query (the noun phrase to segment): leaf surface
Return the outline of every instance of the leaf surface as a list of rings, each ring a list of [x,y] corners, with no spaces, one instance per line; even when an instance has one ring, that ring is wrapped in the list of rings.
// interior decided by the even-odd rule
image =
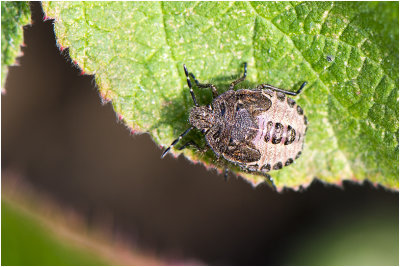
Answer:
[[[1,85],[4,89],[4,85],[7,74],[8,66],[14,64],[17,56],[20,50],[20,45],[22,44],[23,36],[23,31],[22,26],[29,22],[30,14],[29,6],[28,2],[2,1],[1,4],[1,61]]]
[[[166,147],[187,128],[189,111],[193,105],[182,66],[184,62],[202,83],[215,83],[220,93],[226,91],[229,83],[241,75],[243,62],[248,62],[248,79],[237,88],[253,88],[263,82],[294,91],[305,81],[309,82],[303,93],[294,99],[302,106],[310,122],[302,156],[292,165],[271,173],[278,188],[306,185],[315,177],[331,183],[339,183],[344,179],[362,180],[367,179],[390,188],[398,188],[398,116],[398,3],[394,2],[168,2],[44,2],[44,9],[48,16],[56,19],[55,28],[59,44],[63,47],[70,47],[70,55],[84,71],[95,75],[102,97],[112,101],[115,110],[131,130],[137,132],[149,132],[157,144]],[[172,150],[174,154],[184,153],[190,160],[223,169],[224,162],[217,160],[212,152],[200,153],[191,148],[182,151]],[[209,104],[212,99],[210,89],[194,88],[199,104]],[[191,140],[202,146],[206,145],[201,133],[193,131],[180,142]],[[231,166],[233,170],[253,183],[264,181],[264,176],[246,174]]]

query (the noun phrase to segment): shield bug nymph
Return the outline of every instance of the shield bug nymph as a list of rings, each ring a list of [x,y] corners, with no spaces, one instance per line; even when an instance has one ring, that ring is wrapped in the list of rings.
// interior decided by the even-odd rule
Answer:
[[[190,127],[179,136],[163,153],[162,158],[187,134],[195,128],[205,134],[206,142],[219,159],[220,155],[226,160],[241,167],[244,171],[261,173],[271,179],[267,172],[280,169],[293,163],[301,154],[307,129],[307,118],[304,114],[303,109],[291,98],[286,95],[297,96],[306,85],[305,81],[295,93],[266,84],[260,84],[254,89],[247,89],[233,90],[236,85],[245,80],[247,73],[247,64],[244,63],[244,75],[231,83],[228,91],[219,95],[216,87],[212,84],[200,84],[193,74],[188,72],[187,67],[183,65],[188,85],[194,104],[189,116]],[[194,94],[190,76],[199,88],[211,88],[213,95],[213,100],[210,106],[199,106]],[[190,144],[200,149],[193,141],[189,141],[178,149],[183,149]]]

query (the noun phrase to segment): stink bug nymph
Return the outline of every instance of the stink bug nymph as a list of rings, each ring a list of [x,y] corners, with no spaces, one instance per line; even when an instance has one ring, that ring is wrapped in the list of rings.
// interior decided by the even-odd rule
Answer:
[[[195,106],[190,111],[189,121],[192,126],[182,133],[163,153],[162,158],[187,134],[195,128],[203,132],[207,143],[219,159],[220,155],[226,160],[241,167],[244,171],[261,173],[271,179],[267,172],[280,169],[293,163],[301,154],[307,127],[307,118],[304,114],[303,109],[291,98],[286,95],[297,96],[306,85],[305,81],[295,93],[266,84],[260,84],[254,89],[247,89],[233,90],[236,85],[245,80],[247,73],[247,64],[244,63],[244,75],[231,83],[228,91],[219,95],[216,87],[212,84],[200,84],[193,74],[188,72],[187,67],[183,65],[189,89]],[[198,88],[211,88],[213,95],[213,100],[210,106],[199,106],[193,91],[190,77],[192,77]],[[190,144],[200,149],[193,141],[189,141],[178,149],[183,149]]]

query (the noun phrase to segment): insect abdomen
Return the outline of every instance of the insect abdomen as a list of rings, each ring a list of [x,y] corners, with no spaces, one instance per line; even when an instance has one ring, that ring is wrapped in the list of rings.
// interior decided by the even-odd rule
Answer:
[[[267,172],[271,170],[275,170],[280,169],[291,164],[300,156],[303,146],[305,133],[307,126],[307,120],[303,113],[301,107],[296,104],[294,100],[281,93],[267,90],[262,92],[270,97],[272,103],[271,108],[257,117],[258,125],[258,131],[257,135],[253,141],[254,145],[258,148],[262,155],[259,161],[250,164],[257,164],[260,171]]]

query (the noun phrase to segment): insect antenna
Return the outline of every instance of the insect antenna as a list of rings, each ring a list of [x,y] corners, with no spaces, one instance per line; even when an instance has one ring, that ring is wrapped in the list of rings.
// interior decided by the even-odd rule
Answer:
[[[170,150],[170,149],[174,147],[179,140],[180,140],[191,131],[194,127],[192,125],[191,127],[184,131],[178,138],[174,140],[170,146],[163,152],[161,158],[163,158]]]

